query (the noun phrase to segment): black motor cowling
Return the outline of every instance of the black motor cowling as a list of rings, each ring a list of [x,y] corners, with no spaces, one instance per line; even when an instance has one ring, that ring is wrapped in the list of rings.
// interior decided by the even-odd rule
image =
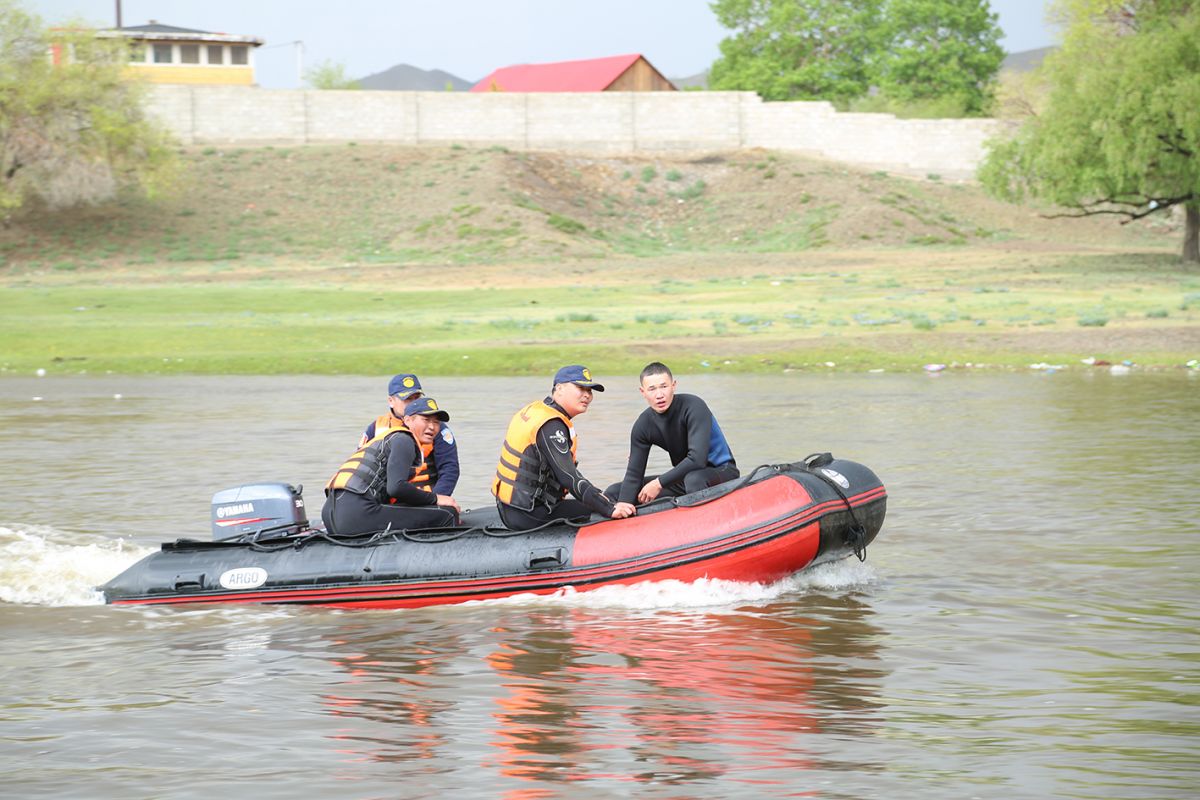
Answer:
[[[219,491],[213,495],[211,510],[212,538],[217,541],[265,531],[284,533],[289,529],[300,529],[309,527],[301,488],[284,483],[264,483],[245,485]]]

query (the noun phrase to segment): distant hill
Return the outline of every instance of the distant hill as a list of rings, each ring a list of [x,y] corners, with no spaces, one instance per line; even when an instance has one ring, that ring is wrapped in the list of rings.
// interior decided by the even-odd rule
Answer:
[[[1028,72],[1039,67],[1046,56],[1059,48],[1055,46],[1049,46],[1015,53],[1007,54],[1001,66],[1001,72]]]
[[[679,90],[683,90],[693,88],[708,89],[708,70],[690,76],[674,78],[668,78]]]
[[[384,71],[367,76],[360,79],[362,90],[416,91],[445,91],[448,83],[456,91],[464,91],[469,89],[475,82],[465,80],[441,70],[425,70],[406,64],[398,64]]]

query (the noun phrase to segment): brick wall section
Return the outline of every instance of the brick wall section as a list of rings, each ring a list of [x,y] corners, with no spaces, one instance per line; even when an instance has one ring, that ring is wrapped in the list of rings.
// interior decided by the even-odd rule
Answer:
[[[900,120],[890,115],[839,113],[827,102],[765,102],[750,92],[540,93],[501,93],[265,90],[249,87],[148,86],[148,110],[165,123],[184,143],[292,144],[344,142],[348,141],[508,147],[514,149],[574,151],[605,154],[704,153],[752,148],[790,151],[874,169],[969,179],[984,154],[983,142],[999,130],[995,120]]]
[[[522,96],[526,98],[526,139],[524,144],[528,149],[573,150],[618,154],[635,152],[635,105],[632,99],[640,93],[529,93]]]

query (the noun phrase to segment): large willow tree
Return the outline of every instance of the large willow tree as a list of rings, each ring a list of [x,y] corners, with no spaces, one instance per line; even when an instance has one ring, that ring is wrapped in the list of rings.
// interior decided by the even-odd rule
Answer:
[[[174,157],[165,133],[142,112],[140,87],[125,74],[126,53],[121,43],[97,39],[92,33],[72,26],[48,30],[37,17],[23,10],[13,0],[0,0],[0,220],[35,199],[54,209],[108,199],[124,184],[152,190],[170,169]]]
[[[1027,119],[1014,136],[994,143],[978,175],[986,188],[1002,198],[1017,201],[1029,195],[1074,209],[1073,215],[1117,214],[1131,221],[1181,205],[1185,210],[1185,231],[1182,252],[1184,262],[1200,263],[1200,0],[1063,0],[1057,9],[1066,24],[1064,47],[1043,66],[1050,91],[1044,109]]]

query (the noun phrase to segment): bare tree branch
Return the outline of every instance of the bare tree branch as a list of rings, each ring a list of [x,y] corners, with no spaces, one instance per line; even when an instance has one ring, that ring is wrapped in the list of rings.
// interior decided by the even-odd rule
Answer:
[[[1200,198],[1196,193],[1191,193],[1179,197],[1167,198],[1148,198],[1141,202],[1134,202],[1111,199],[1099,199],[1096,203],[1077,206],[1077,213],[1044,214],[1040,216],[1047,219],[1064,218],[1080,218],[1101,215],[1117,215],[1126,217],[1120,224],[1126,224],[1164,210],[1181,203],[1187,203]],[[1141,211],[1132,211],[1119,209],[1101,208],[1089,208],[1090,205],[1112,204],[1127,205],[1137,207],[1146,207]]]
[[[1174,152],[1189,158],[1194,157],[1194,152],[1182,144],[1183,140],[1182,134],[1178,131],[1169,137],[1167,134],[1158,134],[1157,137],[1167,148],[1168,152]]]

